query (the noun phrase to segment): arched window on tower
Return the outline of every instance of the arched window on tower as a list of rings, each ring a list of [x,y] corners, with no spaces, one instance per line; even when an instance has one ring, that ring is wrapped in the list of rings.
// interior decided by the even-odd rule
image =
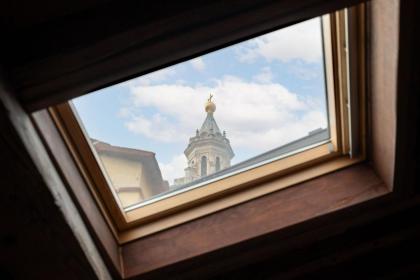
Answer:
[[[220,158],[218,157],[216,157],[216,172],[220,170]]]
[[[207,175],[207,158],[206,156],[202,156],[201,161],[201,175],[202,177]]]

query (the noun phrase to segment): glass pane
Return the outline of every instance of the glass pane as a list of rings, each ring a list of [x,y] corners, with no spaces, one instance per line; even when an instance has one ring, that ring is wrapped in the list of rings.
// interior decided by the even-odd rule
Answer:
[[[329,139],[321,19],[315,18],[193,59],[95,92],[73,100],[74,107],[107,176],[124,207],[139,204],[144,204],[193,187],[203,186],[207,183],[279,158],[287,154]]]

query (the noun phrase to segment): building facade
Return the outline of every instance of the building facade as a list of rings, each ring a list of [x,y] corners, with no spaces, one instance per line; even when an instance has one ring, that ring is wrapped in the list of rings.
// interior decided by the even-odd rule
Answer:
[[[188,161],[188,165],[185,169],[185,176],[181,178],[175,179],[174,184],[176,186],[183,185],[203,177],[207,176],[231,166],[231,160],[234,156],[234,153],[231,147],[230,142],[226,135],[225,131],[221,132],[215,120],[214,115],[216,109],[216,105],[212,100],[212,96],[211,94],[205,105],[206,117],[200,129],[197,129],[195,136],[191,137],[184,153]]]
[[[104,169],[123,207],[126,207],[141,202],[170,189],[167,181],[163,180],[161,172],[154,153],[147,151],[115,146],[96,140],[92,139],[92,143],[98,155]]]

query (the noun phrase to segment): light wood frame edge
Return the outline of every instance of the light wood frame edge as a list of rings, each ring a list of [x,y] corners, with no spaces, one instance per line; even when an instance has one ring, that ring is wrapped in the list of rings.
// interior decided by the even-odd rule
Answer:
[[[48,111],[75,162],[75,163],[95,199],[100,207],[102,213],[107,221],[111,221],[110,226],[116,234],[118,240],[118,233],[124,226],[126,222],[125,214],[120,210],[120,206],[117,204],[111,189],[108,187],[108,183],[97,162],[94,153],[85,137],[84,133],[79,125],[77,120],[69,104],[65,103],[52,107],[48,108]]]

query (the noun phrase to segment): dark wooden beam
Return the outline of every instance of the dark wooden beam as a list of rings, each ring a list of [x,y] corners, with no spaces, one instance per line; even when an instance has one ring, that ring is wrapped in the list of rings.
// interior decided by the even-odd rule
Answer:
[[[2,279],[94,279],[99,278],[110,279],[109,273],[97,251],[80,216],[37,135],[29,117],[18,104],[11,93],[11,89],[0,75],[0,152],[1,188],[0,203],[1,207],[0,254],[0,272]]]
[[[419,132],[420,110],[420,55],[419,51],[420,47],[420,25],[418,21],[420,17],[420,2],[413,0],[405,0],[400,2],[400,12],[398,65],[397,102],[397,126],[395,170],[395,178],[394,182],[395,186],[405,186],[397,191],[403,195],[409,196],[420,192],[419,176],[420,172],[420,164],[419,160],[420,150],[419,146],[420,138]]]
[[[64,101],[97,89],[146,73],[272,30],[358,3],[364,0],[331,0],[279,1],[270,0],[258,1],[247,0],[223,1],[203,1],[114,1],[61,18],[26,28],[6,30],[5,36],[7,44],[3,45],[7,54],[3,59],[9,67],[11,76],[19,98],[26,109],[31,111]]]

